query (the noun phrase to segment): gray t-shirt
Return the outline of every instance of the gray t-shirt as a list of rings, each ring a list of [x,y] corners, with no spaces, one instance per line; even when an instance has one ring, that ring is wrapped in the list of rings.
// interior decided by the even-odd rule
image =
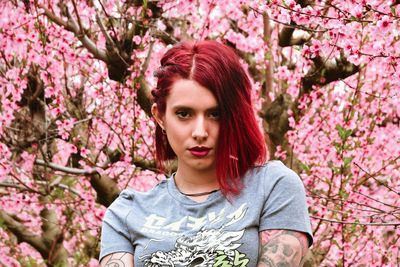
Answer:
[[[205,202],[198,203],[188,198],[177,190],[173,177],[162,181],[149,192],[142,193],[129,189],[123,191],[107,210],[103,219],[100,258],[115,252],[127,252],[133,254],[135,267],[140,266],[256,266],[258,257],[259,231],[270,229],[287,229],[306,233],[309,239],[309,244],[312,245],[312,235],[304,187],[298,175],[278,161],[273,161],[249,170],[242,180],[244,187],[240,194],[230,198],[230,202],[218,191],[209,195]]]

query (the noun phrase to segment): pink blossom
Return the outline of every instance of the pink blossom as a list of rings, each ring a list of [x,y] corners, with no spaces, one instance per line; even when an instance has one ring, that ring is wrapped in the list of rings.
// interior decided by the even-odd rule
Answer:
[[[133,41],[137,44],[135,45],[139,45],[141,42],[141,37],[139,35],[135,35],[133,38]]]
[[[312,57],[315,57],[320,56],[321,44],[322,43],[318,40],[314,40],[312,45],[309,49],[312,55]]]
[[[279,66],[276,74],[278,79],[285,80],[287,80],[289,73],[289,72],[286,66],[280,66],[280,68]]]
[[[52,87],[48,87],[46,88],[45,89],[45,97],[48,98],[53,97],[51,96],[55,95],[55,91],[56,92],[54,88]]]
[[[286,2],[287,6],[292,9],[294,9],[296,6],[297,5],[295,1],[291,0],[287,1]]]
[[[362,18],[363,14],[363,5],[355,5],[357,6],[353,6],[352,10],[351,8],[351,13],[355,18],[360,19]]]
[[[311,55],[312,53],[312,52],[309,46],[305,45],[302,50],[301,53],[306,56]]]
[[[287,156],[286,154],[287,152],[282,150],[282,147],[281,146],[277,146],[277,149],[275,153],[275,157],[282,160],[285,160]]]
[[[383,18],[377,22],[377,30],[379,33],[384,34],[392,30],[393,26],[392,22],[391,22],[389,17],[387,16],[383,16]]]
[[[35,154],[28,154],[25,150],[21,155],[21,157],[24,161],[21,167],[25,172],[29,172],[32,171],[34,163],[36,156]]]
[[[11,112],[9,112],[5,114],[0,114],[0,122],[2,122],[2,124],[6,125],[10,125],[12,121],[15,117],[14,116]]]
[[[87,157],[87,155],[91,152],[89,150],[84,147],[81,147],[80,150],[80,155],[83,157]]]

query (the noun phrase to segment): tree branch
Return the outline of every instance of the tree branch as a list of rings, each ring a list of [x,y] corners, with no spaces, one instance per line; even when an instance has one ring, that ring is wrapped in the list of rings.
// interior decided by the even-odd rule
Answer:
[[[351,224],[369,226],[396,226],[400,225],[400,222],[381,223],[366,223],[345,221],[336,220],[328,219],[322,217],[311,215],[309,216],[312,218],[317,219],[330,222],[332,223],[347,224]]]
[[[25,242],[29,244],[35,248],[42,256],[47,254],[47,248],[41,237],[30,232],[26,226],[22,224],[20,219],[15,216],[0,209],[0,218],[3,222],[7,228],[7,230],[11,231],[17,238],[18,243]]]
[[[154,32],[151,34],[155,37],[162,40],[165,44],[175,44],[179,42],[177,39],[168,33],[160,29],[154,29]]]
[[[315,85],[323,86],[332,82],[339,80],[344,79],[356,73],[360,70],[359,66],[355,65],[351,63],[341,54],[340,58],[327,60],[320,57],[313,58],[314,63],[308,72],[303,78],[302,83],[302,88],[304,93],[308,93],[312,91],[312,86]]]
[[[267,135],[268,134],[273,145],[277,146],[282,144],[285,138],[285,134],[289,129],[289,124],[288,120],[289,116],[287,112],[292,107],[293,103],[289,94],[281,94],[268,106],[264,106],[260,113],[261,117],[268,123]]]
[[[46,162],[40,159],[36,159],[35,162],[35,164],[42,166],[48,167],[54,170],[61,171],[67,173],[78,175],[90,175],[94,173],[97,173],[97,170],[94,168],[89,170],[79,169],[74,168],[66,167],[52,163],[48,162]]]
[[[95,173],[90,176],[90,182],[92,186],[95,190],[97,194],[97,198],[96,201],[101,204],[107,207],[117,198],[121,191],[119,189],[117,185],[117,182],[113,179],[112,179],[105,175],[101,176],[97,173]]]
[[[48,260],[47,265],[53,266],[58,265],[66,264],[69,255],[63,245],[63,232],[57,215],[56,208],[48,209],[46,206],[41,210],[40,215],[42,219],[42,232],[41,238],[46,247],[46,253],[42,254],[43,258]],[[47,197],[42,197],[42,203],[46,203],[50,202]]]
[[[96,169],[86,170],[66,167],[62,166],[52,163],[47,163],[42,160],[38,159],[34,162],[39,165],[48,167],[54,170],[60,171],[72,174],[90,176],[90,182],[92,186],[95,190],[97,194],[97,198],[96,201],[101,204],[107,207],[118,197],[120,191],[117,185],[116,181],[105,175],[101,176]]]
[[[0,187],[7,187],[19,189],[19,192],[30,192],[37,193],[37,191],[33,191],[26,187],[20,184],[11,182],[0,182]],[[50,187],[52,187],[56,186],[61,188],[66,189],[72,192],[78,196],[81,196],[79,192],[75,189],[71,187],[61,183],[57,183],[53,184],[50,184]],[[43,181],[36,181],[37,184],[47,184],[47,182]]]
[[[45,7],[41,5],[37,6],[44,10],[44,14],[51,20],[57,24],[64,27],[65,29],[74,33],[77,38],[81,41],[84,47],[88,49],[88,51],[92,53],[94,57],[107,63],[109,63],[110,60],[107,54],[106,50],[97,47],[95,43],[86,35],[84,30],[80,31],[78,23],[75,20],[71,15],[68,10],[66,10],[68,18],[68,22],[64,21]]]
[[[151,111],[152,102],[151,99],[152,99],[150,87],[145,79],[144,75],[139,75],[138,79],[140,86],[137,91],[137,101],[142,109],[144,110],[146,114],[150,117],[152,116]]]
[[[296,45],[302,45],[307,42],[309,38],[305,33],[302,35],[296,38],[293,37],[293,34],[296,28],[296,24],[292,20],[289,27],[285,25],[278,35],[278,45],[282,47],[284,47]]]
[[[265,100],[265,105],[269,106],[271,103],[271,98],[269,94],[269,93],[273,91],[273,64],[274,62],[272,54],[269,58],[266,68],[265,81],[265,90],[261,90]],[[272,32],[269,17],[266,11],[263,15],[264,35],[264,41],[267,45],[267,46],[270,50],[267,52],[271,54],[271,34]]]

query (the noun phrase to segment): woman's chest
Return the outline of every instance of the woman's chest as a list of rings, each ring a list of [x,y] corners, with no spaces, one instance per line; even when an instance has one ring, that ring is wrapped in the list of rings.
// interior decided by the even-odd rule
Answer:
[[[157,211],[149,208],[149,213],[143,214],[138,218],[132,214],[126,219],[131,233],[132,241],[135,248],[135,266],[256,266],[258,251],[258,230],[260,213],[257,209],[250,209],[249,203],[243,203],[237,206],[227,205],[212,209],[187,211],[176,209]]]

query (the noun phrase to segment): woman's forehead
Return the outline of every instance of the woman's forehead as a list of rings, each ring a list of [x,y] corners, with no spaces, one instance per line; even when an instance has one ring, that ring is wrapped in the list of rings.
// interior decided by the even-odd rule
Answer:
[[[175,81],[170,90],[167,99],[167,106],[174,107],[200,107],[208,109],[214,108],[218,107],[218,101],[210,90],[196,82],[196,81],[184,79],[180,79]]]

